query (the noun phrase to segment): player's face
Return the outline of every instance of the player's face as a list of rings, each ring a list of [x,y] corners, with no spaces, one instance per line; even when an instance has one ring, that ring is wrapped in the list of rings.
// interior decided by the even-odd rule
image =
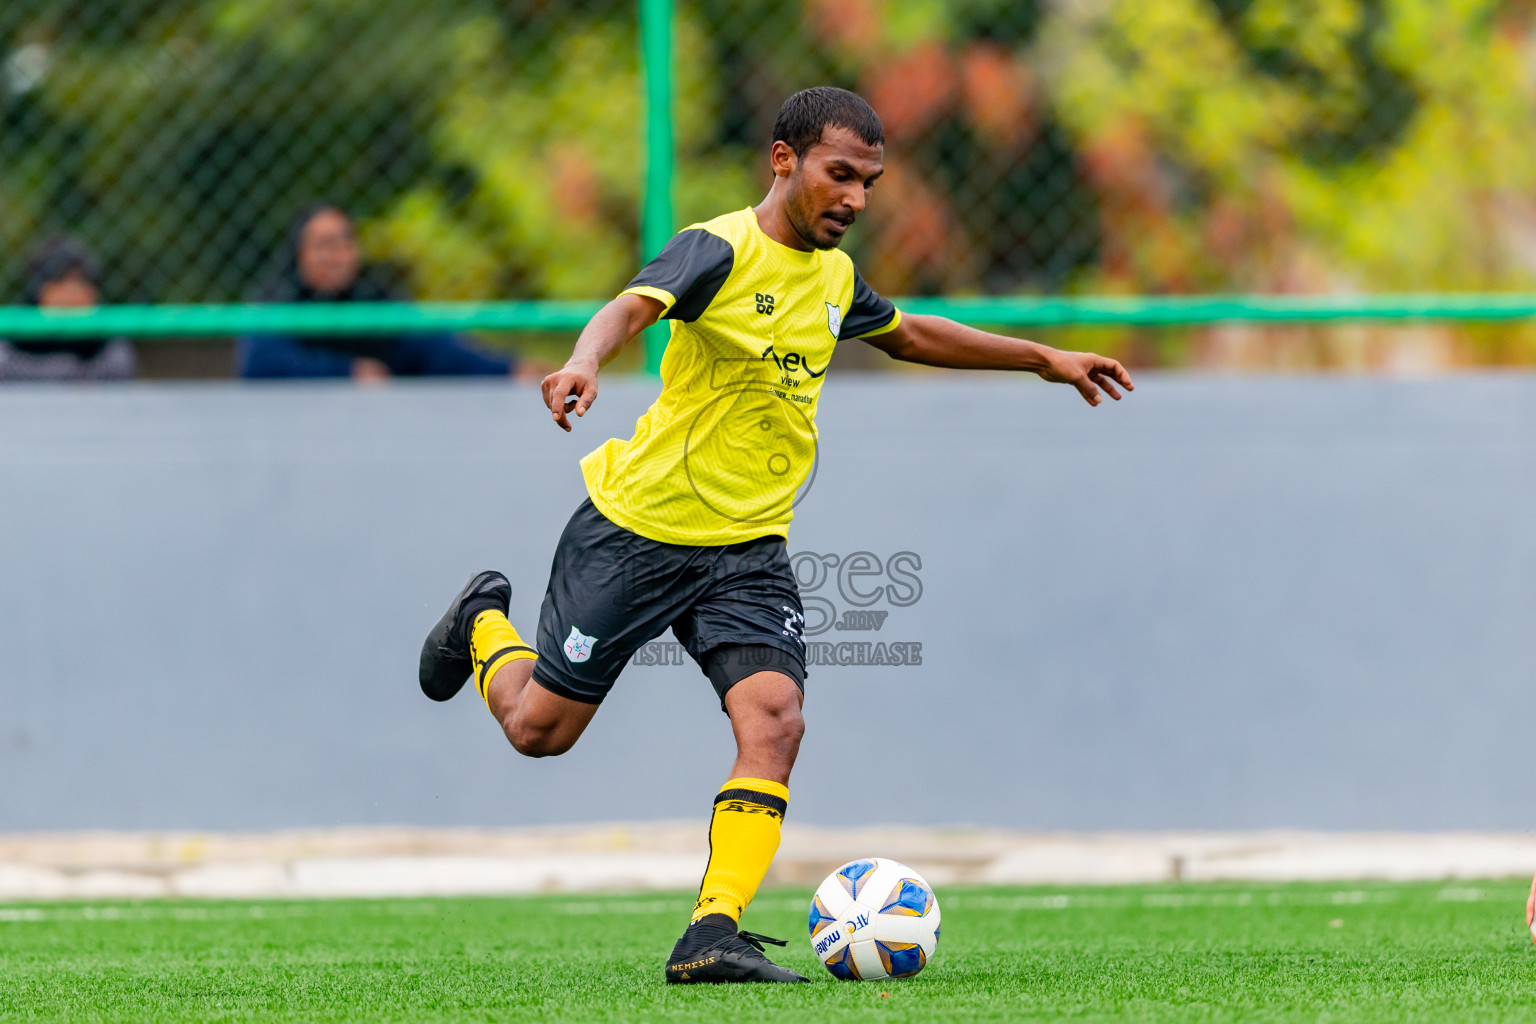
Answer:
[[[796,159],[794,168],[787,181],[786,210],[791,223],[800,236],[817,249],[831,249],[838,246],[849,228],[867,204],[869,191],[883,171],[883,146],[866,144],[857,135],[845,128],[829,127],[823,133],[821,141]]]

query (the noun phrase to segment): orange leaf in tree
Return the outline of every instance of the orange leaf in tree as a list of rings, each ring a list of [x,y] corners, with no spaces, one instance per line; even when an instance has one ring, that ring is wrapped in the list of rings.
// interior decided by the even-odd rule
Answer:
[[[871,70],[865,89],[865,96],[881,117],[888,141],[910,140],[923,133],[951,108],[957,88],[957,79],[950,57],[939,43],[926,43]]]
[[[955,275],[968,269],[969,249],[954,224],[953,213],[941,195],[925,183],[916,169],[898,157],[886,157],[886,176],[881,180],[878,204],[872,208],[873,227],[878,240],[869,261],[870,279],[880,281],[878,288],[892,293],[921,293],[952,285]]]
[[[970,122],[995,145],[1002,147],[1016,144],[1032,135],[1037,124],[1034,115],[1036,80],[1028,67],[1015,59],[1008,50],[992,42],[979,42],[968,48],[960,60],[962,100]]]
[[[601,185],[589,159],[579,145],[567,142],[557,146],[554,156],[553,169],[554,201],[556,208],[563,217],[575,220],[591,220],[597,216],[601,195]]]
[[[883,41],[883,26],[878,0],[809,0],[806,4],[806,16],[818,39],[833,49],[852,56],[872,56],[881,48]]]

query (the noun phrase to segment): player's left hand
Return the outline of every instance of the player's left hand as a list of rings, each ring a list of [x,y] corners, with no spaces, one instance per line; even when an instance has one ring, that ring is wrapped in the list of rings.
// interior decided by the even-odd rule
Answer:
[[[1046,381],[1072,384],[1092,407],[1102,403],[1101,391],[1117,401],[1122,398],[1121,392],[1116,388],[1117,383],[1127,391],[1134,391],[1134,385],[1127,371],[1118,361],[1098,354],[1053,350],[1047,368],[1038,372]]]

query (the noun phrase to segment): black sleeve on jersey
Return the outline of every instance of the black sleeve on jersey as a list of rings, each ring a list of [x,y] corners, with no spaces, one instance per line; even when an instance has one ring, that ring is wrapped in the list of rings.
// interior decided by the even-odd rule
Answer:
[[[840,340],[854,338],[889,325],[896,313],[894,305],[869,287],[855,266],[855,281],[851,308],[844,314],[838,336]]]
[[[662,317],[691,323],[704,313],[727,279],[734,265],[734,249],[728,241],[704,229],[687,229],[673,236],[658,255],[641,269],[627,287],[647,286],[663,290],[675,297],[675,302]]]

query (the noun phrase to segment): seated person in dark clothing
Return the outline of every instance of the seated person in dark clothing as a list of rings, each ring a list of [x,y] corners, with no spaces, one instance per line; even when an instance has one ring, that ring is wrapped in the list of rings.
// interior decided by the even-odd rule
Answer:
[[[518,366],[514,360],[481,352],[451,333],[414,333],[399,335],[344,334],[323,336],[253,335],[238,339],[236,351],[237,374],[246,378],[351,377],[361,380],[379,380],[394,376],[515,375]],[[365,271],[349,217],[335,206],[323,204],[308,209],[297,221],[275,277],[259,292],[259,302],[362,302],[402,300]]]
[[[134,374],[136,362],[134,346],[123,338],[31,338],[0,342],[0,381],[85,381],[130,379]],[[24,303],[43,308],[90,308],[98,304],[100,268],[96,258],[84,244],[71,238],[52,238],[41,245],[30,258]]]

